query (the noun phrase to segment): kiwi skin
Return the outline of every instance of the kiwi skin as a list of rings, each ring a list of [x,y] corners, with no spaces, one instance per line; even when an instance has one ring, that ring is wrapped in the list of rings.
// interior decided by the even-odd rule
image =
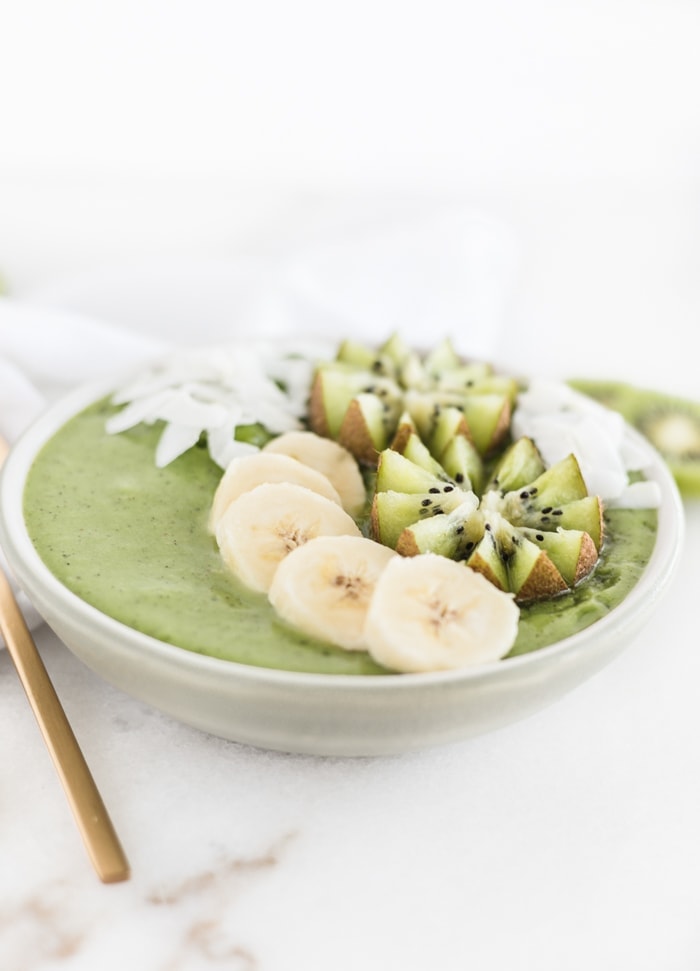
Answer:
[[[569,380],[569,385],[622,415],[626,421],[647,438],[665,460],[676,481],[682,495],[691,498],[700,498],[700,402],[687,399],[656,390],[616,381],[578,378]]]

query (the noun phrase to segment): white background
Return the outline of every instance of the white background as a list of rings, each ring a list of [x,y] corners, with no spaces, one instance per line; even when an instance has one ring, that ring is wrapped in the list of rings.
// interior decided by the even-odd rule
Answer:
[[[690,0],[594,0],[401,3],[385,0],[353,3],[129,0],[96,4],[82,0],[4,2],[0,35],[0,267],[15,293],[23,294],[75,272],[162,257],[250,251],[328,219],[329,207],[408,210],[419,201],[467,204],[500,220],[517,241],[519,269],[505,312],[510,346],[527,366],[546,357],[562,368],[570,364],[573,346],[582,369],[601,369],[658,384],[694,388],[694,374],[677,349],[693,333],[700,308],[700,58],[700,5]],[[605,343],[612,329],[630,335],[626,350],[610,362]],[[653,367],[647,349],[657,344]]]

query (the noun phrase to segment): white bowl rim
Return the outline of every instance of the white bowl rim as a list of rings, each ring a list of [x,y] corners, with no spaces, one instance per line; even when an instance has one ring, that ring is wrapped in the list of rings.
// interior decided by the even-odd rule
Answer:
[[[426,685],[498,678],[504,671],[541,665],[554,658],[577,650],[597,635],[611,634],[633,622],[637,627],[640,614],[647,615],[667,587],[678,565],[682,548],[685,520],[682,498],[666,463],[646,439],[629,425],[625,425],[625,437],[649,459],[644,473],[660,488],[659,526],[654,549],[638,581],[622,602],[589,626],[554,643],[532,651],[494,662],[445,671],[374,676],[291,671],[247,664],[215,657],[169,643],[132,628],[89,604],[62,584],[41,559],[30,538],[23,516],[23,497],[26,478],[36,454],[62,425],[82,410],[115,390],[115,382],[105,380],[82,385],[48,406],[31,424],[12,447],[0,475],[0,543],[21,587],[40,584],[52,600],[69,607],[88,624],[159,656],[170,663],[188,670],[210,671],[247,680],[310,689],[340,686],[350,691],[372,692],[376,690],[398,692]]]

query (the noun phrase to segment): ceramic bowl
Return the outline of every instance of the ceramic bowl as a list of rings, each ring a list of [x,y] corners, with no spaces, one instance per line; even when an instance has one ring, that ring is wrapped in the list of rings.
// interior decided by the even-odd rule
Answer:
[[[658,536],[651,558],[636,586],[621,604],[588,628],[539,651],[464,671],[382,677],[308,674],[258,668],[194,653],[145,635],[105,615],[68,590],[46,567],[29,538],[22,511],[26,475],[43,444],[70,418],[98,397],[96,388],[84,388],[50,407],[17,442],[5,463],[0,482],[0,541],[20,586],[44,618],[73,653],[100,676],[123,691],[196,728],[230,740],[275,750],[320,755],[372,756],[416,750],[480,735],[527,717],[555,701],[597,672],[631,642],[668,588],[679,559],[684,528],[683,507],[674,481],[657,453],[630,427],[626,432],[632,444],[647,456],[647,476],[657,482],[661,493]]]

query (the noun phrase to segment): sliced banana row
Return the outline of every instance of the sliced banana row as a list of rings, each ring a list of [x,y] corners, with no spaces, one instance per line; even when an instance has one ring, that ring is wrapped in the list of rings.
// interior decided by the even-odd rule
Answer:
[[[224,562],[245,585],[258,592],[268,593],[277,568],[285,557],[317,536],[335,537],[346,536],[361,537],[361,532],[353,519],[336,503],[306,487],[293,483],[277,482],[258,485],[233,501],[219,521],[216,531],[217,540]]]
[[[337,492],[343,507],[352,517],[361,515],[367,499],[364,481],[356,460],[348,450],[334,440],[322,437],[311,431],[291,431],[274,438],[264,446],[264,453],[284,454],[319,472],[326,477]]]
[[[335,644],[347,650],[369,650],[366,629],[366,616],[375,591],[376,584],[390,560],[398,557],[395,552],[362,536],[320,536],[298,548],[281,562],[273,578],[269,592],[270,602],[284,620],[313,637]]]
[[[216,533],[224,514],[237,499],[260,485],[276,483],[295,484],[323,497],[341,507],[340,496],[327,477],[318,471],[287,455],[267,453],[263,452],[236,457],[229,463],[216,491],[210,513],[209,526],[211,532]]]
[[[455,669],[499,660],[507,654],[514,642],[518,630],[519,610],[512,595],[499,590],[485,578],[464,564],[433,553],[427,553],[412,557],[396,556],[387,566],[378,580],[367,614],[365,627],[370,653],[377,662],[388,668],[408,672],[419,672]]]
[[[451,669],[502,658],[512,646],[517,630],[519,611],[512,598],[462,564],[432,553],[407,558],[364,536],[347,508],[359,510],[365,505],[364,483],[361,498],[352,469],[362,478],[354,458],[337,454],[338,444],[308,432],[277,438],[277,448],[234,460],[224,474],[212,505],[210,524],[226,566],[248,587],[266,595],[281,618],[310,636],[350,650],[365,650],[389,670],[412,672]],[[309,455],[313,466],[303,464]]]
[[[209,520],[210,531],[214,534],[224,512],[236,498],[260,484],[276,482],[297,483],[341,505],[350,516],[359,516],[367,500],[364,481],[356,460],[344,447],[334,441],[306,431],[291,431],[269,441],[259,453],[238,457],[229,463],[215,493]]]

